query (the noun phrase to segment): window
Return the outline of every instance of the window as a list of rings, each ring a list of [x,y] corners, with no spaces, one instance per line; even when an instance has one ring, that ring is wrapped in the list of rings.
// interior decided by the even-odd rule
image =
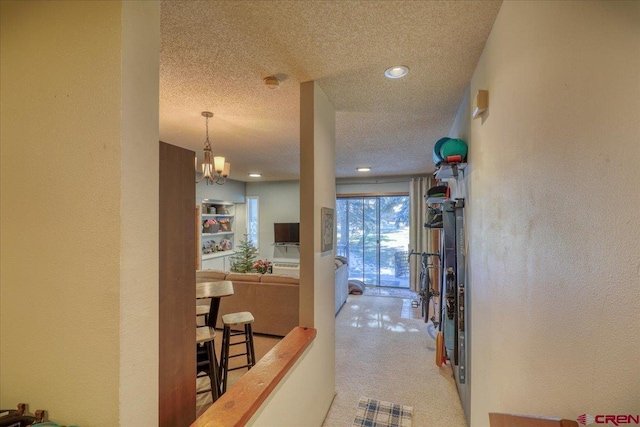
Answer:
[[[253,246],[257,249],[259,248],[259,225],[258,202],[258,197],[252,196],[247,197],[247,238],[252,242]]]
[[[404,195],[390,196],[380,196],[373,195],[367,196],[338,198],[336,202],[337,242],[337,254],[348,258],[349,278],[362,280],[368,285],[405,288],[409,288],[409,280],[407,259],[408,255],[407,250],[409,242],[409,197]]]

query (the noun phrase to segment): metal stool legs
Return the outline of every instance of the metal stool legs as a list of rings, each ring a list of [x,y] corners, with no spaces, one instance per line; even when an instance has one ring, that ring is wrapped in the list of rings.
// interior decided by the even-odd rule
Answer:
[[[215,352],[214,342],[215,334],[207,331],[199,330],[197,334],[196,354],[197,358],[196,363],[196,374],[203,372],[210,378],[210,389],[198,391],[197,394],[206,393],[210,391],[212,395],[212,401],[214,402],[221,396],[220,387],[219,368]],[[209,330],[206,326],[204,329]]]
[[[250,369],[254,366],[256,362],[252,328],[253,317],[248,313],[250,317],[243,318],[242,320],[236,319],[226,319],[230,321],[228,322],[223,319],[224,326],[219,371],[219,376],[221,383],[221,394],[226,393],[229,372],[235,370],[247,368]],[[238,366],[229,369],[229,359],[242,356],[246,356],[246,364]],[[245,344],[245,352],[231,355],[230,350],[231,346],[240,345]],[[230,326],[243,324],[245,331],[232,331]],[[231,338],[236,336],[243,336],[242,340],[231,343]]]
[[[209,371],[208,375],[210,379],[212,397],[212,401],[215,402],[220,396],[220,387],[219,378],[218,374],[219,368],[215,351],[214,345],[214,341],[211,341],[206,344],[209,362]]]

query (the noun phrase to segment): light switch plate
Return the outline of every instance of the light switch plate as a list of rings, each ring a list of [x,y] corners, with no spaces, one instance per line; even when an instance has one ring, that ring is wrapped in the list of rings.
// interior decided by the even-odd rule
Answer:
[[[475,119],[479,117],[487,110],[488,106],[488,90],[478,90],[473,102],[472,116]]]

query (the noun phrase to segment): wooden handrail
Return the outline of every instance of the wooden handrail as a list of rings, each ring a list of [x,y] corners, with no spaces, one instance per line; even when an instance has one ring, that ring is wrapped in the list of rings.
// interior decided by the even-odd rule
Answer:
[[[547,417],[530,415],[526,415],[502,413],[489,413],[490,426],[493,427],[578,427],[578,423],[574,420]]]
[[[191,427],[229,427],[244,426],[257,411],[277,385],[291,368],[315,338],[317,331],[313,328],[296,327],[277,344],[250,370],[193,423]]]

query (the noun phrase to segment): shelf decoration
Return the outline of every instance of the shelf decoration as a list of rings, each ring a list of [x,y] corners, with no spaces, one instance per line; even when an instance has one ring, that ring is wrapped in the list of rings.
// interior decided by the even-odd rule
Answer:
[[[214,219],[210,219],[203,221],[203,233],[216,233],[219,231],[220,225],[218,221]]]
[[[206,255],[211,254],[217,252],[216,246],[217,246],[216,242],[214,240],[210,240],[203,244],[202,249],[202,253]]]
[[[221,240],[220,245],[222,251],[228,251],[233,249],[233,245],[231,240],[227,238]]]
[[[220,230],[229,232],[230,230],[231,232],[231,224],[229,219],[227,218],[220,218],[218,221],[220,226]]]

